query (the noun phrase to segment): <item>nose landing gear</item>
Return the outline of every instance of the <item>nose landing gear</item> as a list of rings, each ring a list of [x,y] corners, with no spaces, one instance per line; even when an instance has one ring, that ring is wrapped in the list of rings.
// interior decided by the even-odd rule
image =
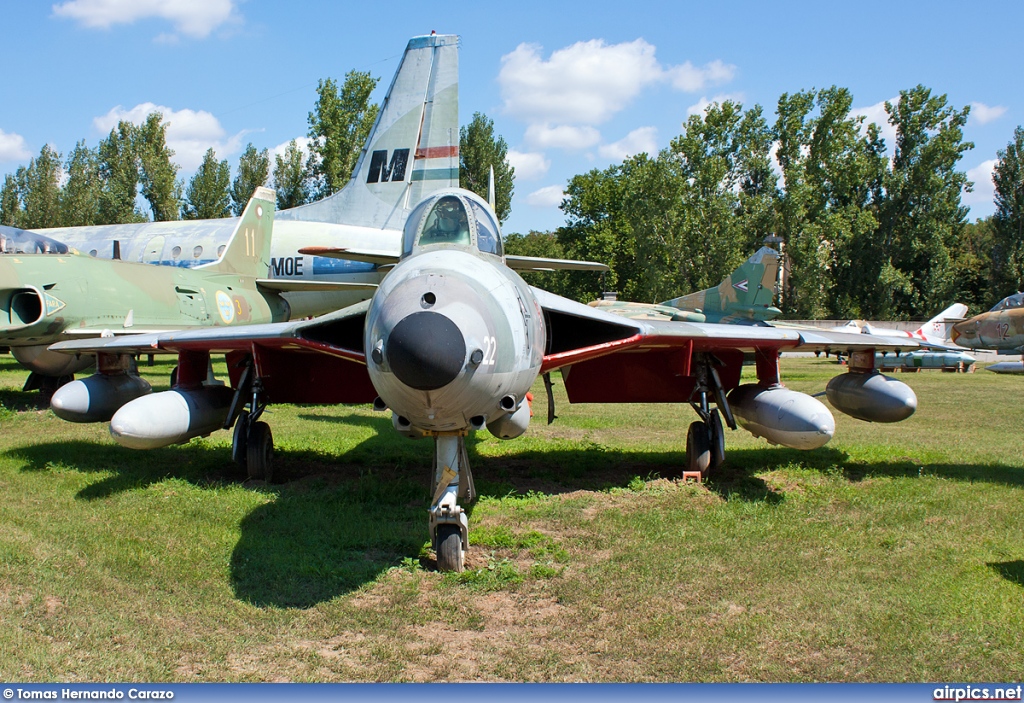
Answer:
[[[458,499],[473,500],[476,496],[466,450],[464,435],[458,434],[436,435],[433,472],[435,488],[430,509],[430,533],[437,557],[438,570],[444,572],[462,572],[465,567],[465,554],[468,549],[468,519],[464,510],[458,503]]]

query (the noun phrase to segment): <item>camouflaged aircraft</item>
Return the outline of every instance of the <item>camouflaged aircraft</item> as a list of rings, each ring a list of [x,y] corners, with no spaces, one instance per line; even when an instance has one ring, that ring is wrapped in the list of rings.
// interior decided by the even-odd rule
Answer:
[[[1001,300],[989,311],[955,323],[952,327],[951,338],[956,344],[972,349],[984,349],[996,351],[1000,354],[1012,355],[1024,353],[1024,293],[1018,292]],[[1024,373],[1024,366],[1017,362],[1004,362],[987,368],[998,373]]]
[[[813,449],[827,443],[836,429],[831,411],[814,397],[785,388],[780,382],[779,355],[781,350],[841,350],[852,355],[849,371],[829,381],[829,399],[837,410],[868,421],[895,422],[912,415],[918,402],[911,388],[874,370],[875,349],[893,348],[891,342],[868,335],[789,330],[771,327],[625,318],[528,286],[512,267],[602,268],[590,262],[523,261],[506,257],[494,208],[471,191],[450,188],[427,197],[409,214],[400,248],[389,250],[317,249],[317,254],[394,266],[369,300],[313,320],[248,326],[244,328],[182,331],[119,339],[75,340],[55,345],[54,351],[99,355],[101,372],[90,379],[97,386],[118,384],[117,373],[102,374],[104,366],[130,376],[131,370],[115,360],[154,349],[178,353],[179,375],[173,389],[125,401],[109,422],[112,437],[126,447],[150,450],[234,426],[232,454],[255,477],[270,479],[274,441],[268,424],[259,419],[269,403],[371,403],[379,411],[390,410],[396,431],[411,438],[434,438],[433,496],[429,510],[429,528],[441,571],[461,571],[468,542],[468,513],[458,502],[475,495],[466,446],[466,434],[486,428],[500,439],[515,439],[527,430],[531,416],[527,393],[539,375],[561,368],[570,403],[689,403],[699,415],[686,432],[686,466],[699,474],[712,470],[724,461],[724,424],[796,449]],[[211,385],[207,380],[210,354],[226,354],[231,387]],[[746,354],[755,357],[757,382],[741,384],[741,370]]]
[[[745,324],[769,321],[781,314],[781,310],[773,306],[779,265],[779,253],[768,247],[762,247],[717,286],[656,304],[635,303],[608,299],[592,301],[589,305],[611,313],[635,319],[666,319],[676,321]]]
[[[25,386],[29,391],[37,387],[49,392],[72,380],[71,374],[92,364],[93,357],[75,357],[46,351],[50,344],[67,339],[129,335],[168,330],[215,326],[224,327],[289,320],[290,308],[282,293],[296,289],[327,288],[338,284],[268,278],[276,194],[271,189],[257,188],[219,260],[193,269],[158,267],[133,262],[99,259],[74,253],[9,255],[0,258],[0,345],[8,346],[14,358],[29,368],[45,366],[52,375],[31,374]],[[376,287],[366,283],[368,292]]]

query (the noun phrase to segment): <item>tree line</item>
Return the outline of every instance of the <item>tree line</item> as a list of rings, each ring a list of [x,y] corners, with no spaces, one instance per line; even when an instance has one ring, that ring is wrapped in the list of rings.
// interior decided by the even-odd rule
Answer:
[[[974,145],[962,138],[970,107],[956,108],[922,85],[903,92],[884,108],[896,135],[891,159],[878,127],[850,113],[853,102],[849,89],[834,87],[781,95],[772,123],[758,104],[748,109],[733,100],[714,105],[684,122],[682,133],[657,155],[641,154],[607,168],[578,175],[569,180],[562,206],[567,223],[554,232],[509,237],[509,249],[517,253],[587,259],[608,263],[613,269],[600,279],[592,274],[536,274],[534,282],[580,300],[591,300],[605,290],[617,290],[623,299],[656,302],[715,285],[774,234],[782,239],[788,265],[781,303],[787,317],[805,319],[835,318],[901,319],[927,317],[956,300],[981,310],[1024,285],[1024,177],[1021,167],[1024,133],[1019,127],[994,168],[996,214],[976,223],[968,223],[960,193],[971,186],[958,161]]]
[[[166,142],[168,124],[160,113],[151,113],[141,126],[122,120],[93,148],[80,141],[64,160],[50,145],[44,145],[38,156],[6,177],[0,190],[0,223],[25,229],[187,219],[208,219],[240,214],[257,186],[269,184],[277,190],[278,209],[288,208],[330,195],[346,183],[379,108],[368,100],[379,79],[362,72],[348,72],[342,85],[329,78],[318,82],[316,103],[309,115],[308,156],[293,139],[281,154],[275,155],[272,174],[269,149],[258,150],[249,142],[239,159],[233,180],[228,160],[219,160],[213,147],[206,152],[199,167],[187,184],[178,178],[179,167],[171,160],[174,154]]]

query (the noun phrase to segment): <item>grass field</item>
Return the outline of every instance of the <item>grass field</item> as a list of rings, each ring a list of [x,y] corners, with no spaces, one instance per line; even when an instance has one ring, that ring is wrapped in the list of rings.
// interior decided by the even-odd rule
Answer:
[[[115,446],[104,425],[64,424],[20,390],[26,374],[0,356],[0,678],[9,681],[427,681],[442,680],[585,681],[1019,681],[1024,667],[1024,419],[1024,377],[930,373],[899,376],[918,391],[918,414],[898,425],[871,425],[836,413],[837,437],[822,449],[806,453],[773,447],[742,432],[727,432],[728,456],[720,478],[703,485],[677,483],[685,434],[694,413],[683,406],[570,406],[561,394],[556,424],[544,426],[543,406],[526,436],[504,443],[483,432],[471,439],[470,456],[481,497],[472,508],[470,572],[444,575],[431,570],[426,517],[431,443],[398,438],[388,417],[365,408],[274,406],[268,414],[277,445],[276,479],[272,485],[244,483],[230,466],[228,432],[158,451],[136,452]],[[840,367],[821,359],[783,359],[783,377],[792,389],[817,392]],[[169,363],[143,369],[155,385],[166,385]]]

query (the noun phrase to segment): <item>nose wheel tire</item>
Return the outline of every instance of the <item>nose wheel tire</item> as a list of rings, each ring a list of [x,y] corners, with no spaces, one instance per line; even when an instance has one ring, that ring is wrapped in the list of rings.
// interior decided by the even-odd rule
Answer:
[[[464,554],[460,526],[447,524],[437,526],[436,541],[437,567],[440,572],[462,572],[464,568]]]
[[[710,443],[710,433],[707,424],[702,421],[694,421],[688,428],[686,443],[686,453],[687,471],[694,472],[699,472],[702,476],[706,475],[711,465],[712,455]]]
[[[247,437],[246,458],[246,465],[249,478],[255,480],[271,481],[273,468],[273,439],[270,427],[266,422],[256,422],[251,424]]]

